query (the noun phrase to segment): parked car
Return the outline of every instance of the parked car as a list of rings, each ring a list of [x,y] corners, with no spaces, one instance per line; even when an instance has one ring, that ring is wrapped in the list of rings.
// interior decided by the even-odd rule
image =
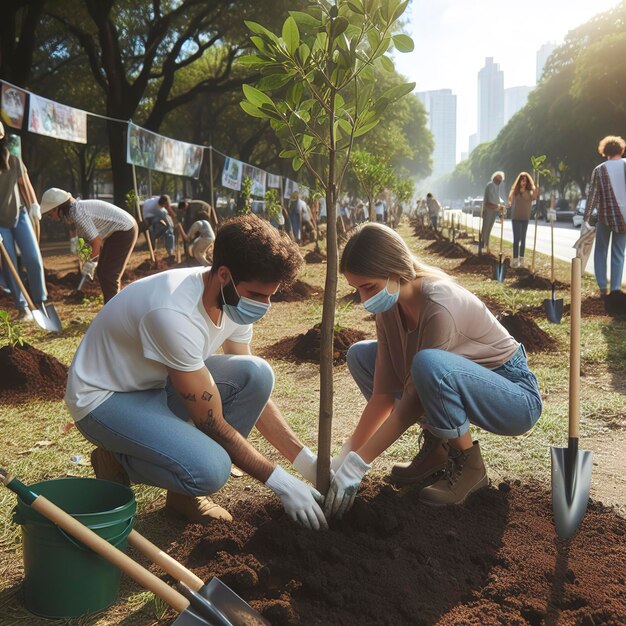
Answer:
[[[480,216],[483,199],[482,197],[465,200],[462,212],[470,214],[473,216]]]
[[[586,207],[586,198],[581,198],[577,204],[576,211],[572,219],[573,226],[576,228],[580,228],[584,220],[584,215]],[[590,221],[593,223],[597,218],[597,209],[594,208],[592,212]]]
[[[568,201],[564,198],[560,198],[556,203],[555,207],[557,216],[556,221],[571,221],[575,214],[575,210],[571,208]]]

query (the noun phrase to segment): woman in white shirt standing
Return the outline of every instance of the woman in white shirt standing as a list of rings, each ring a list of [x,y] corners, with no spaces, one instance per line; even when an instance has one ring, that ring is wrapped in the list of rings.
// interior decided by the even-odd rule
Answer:
[[[53,219],[67,222],[70,226],[70,235],[80,235],[91,247],[91,258],[83,265],[82,274],[92,280],[97,273],[104,297],[105,304],[121,290],[121,279],[137,239],[138,229],[136,221],[130,214],[110,203],[100,200],[76,200],[69,192],[56,188],[50,188],[43,195],[41,205],[42,214],[49,213]]]

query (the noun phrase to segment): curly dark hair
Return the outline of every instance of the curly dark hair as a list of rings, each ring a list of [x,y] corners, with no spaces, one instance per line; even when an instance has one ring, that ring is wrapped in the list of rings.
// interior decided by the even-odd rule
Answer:
[[[219,227],[214,244],[212,274],[222,266],[228,267],[235,283],[243,281],[278,282],[285,284],[293,281],[302,267],[303,259],[296,244],[286,235],[278,231],[266,221],[252,214],[231,218]]]
[[[605,136],[600,142],[598,148],[599,154],[608,158],[619,155],[622,155],[626,147],[626,143],[622,137],[618,136]]]

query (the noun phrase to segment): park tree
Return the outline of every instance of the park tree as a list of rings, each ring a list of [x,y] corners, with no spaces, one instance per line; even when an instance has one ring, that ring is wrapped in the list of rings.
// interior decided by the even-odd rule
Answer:
[[[377,195],[394,182],[395,176],[394,172],[386,160],[367,151],[363,150],[354,150],[352,157],[352,170],[368,200],[368,204],[369,218],[372,222],[376,221],[374,202]]]
[[[327,210],[327,268],[321,329],[320,364],[320,400],[317,485],[322,492],[328,488],[333,398],[332,365],[338,258],[336,220],[336,202],[356,139],[363,136],[378,124],[384,111],[392,104],[413,90],[414,83],[401,83],[377,98],[373,97],[374,65],[393,72],[393,65],[386,53],[392,47],[403,53],[413,49],[413,41],[406,35],[396,32],[409,0],[314,0],[305,11],[291,11],[278,35],[257,22],[246,21],[256,53],[241,60],[263,76],[256,86],[248,84],[243,87],[245,99],[241,103],[242,108],[253,117],[269,121],[284,147],[280,156],[290,159],[295,172],[305,167],[325,193]]]

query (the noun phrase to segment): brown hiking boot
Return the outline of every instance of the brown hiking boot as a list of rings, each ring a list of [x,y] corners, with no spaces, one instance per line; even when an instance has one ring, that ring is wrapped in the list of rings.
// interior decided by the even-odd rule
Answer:
[[[192,496],[179,494],[168,490],[166,501],[165,509],[185,518],[190,522],[207,524],[214,520],[219,520],[232,521],[232,517],[229,512],[217,504],[208,496]]]
[[[98,447],[91,452],[91,464],[97,479],[107,480],[121,484],[126,486],[130,486],[130,480],[128,475],[113,453],[101,447]]]
[[[448,458],[448,445],[446,441],[435,436],[428,429],[423,429],[418,440],[419,451],[412,461],[408,462],[395,464],[392,468],[391,473],[391,477],[394,482],[398,484],[405,484],[418,483],[423,481],[440,471],[446,469]]]
[[[445,475],[442,479],[423,489],[420,493],[419,498],[420,502],[431,505],[438,506],[463,503],[471,493],[489,485],[485,466],[481,454],[478,442],[475,441],[473,447],[463,452],[449,445],[448,464]]]

